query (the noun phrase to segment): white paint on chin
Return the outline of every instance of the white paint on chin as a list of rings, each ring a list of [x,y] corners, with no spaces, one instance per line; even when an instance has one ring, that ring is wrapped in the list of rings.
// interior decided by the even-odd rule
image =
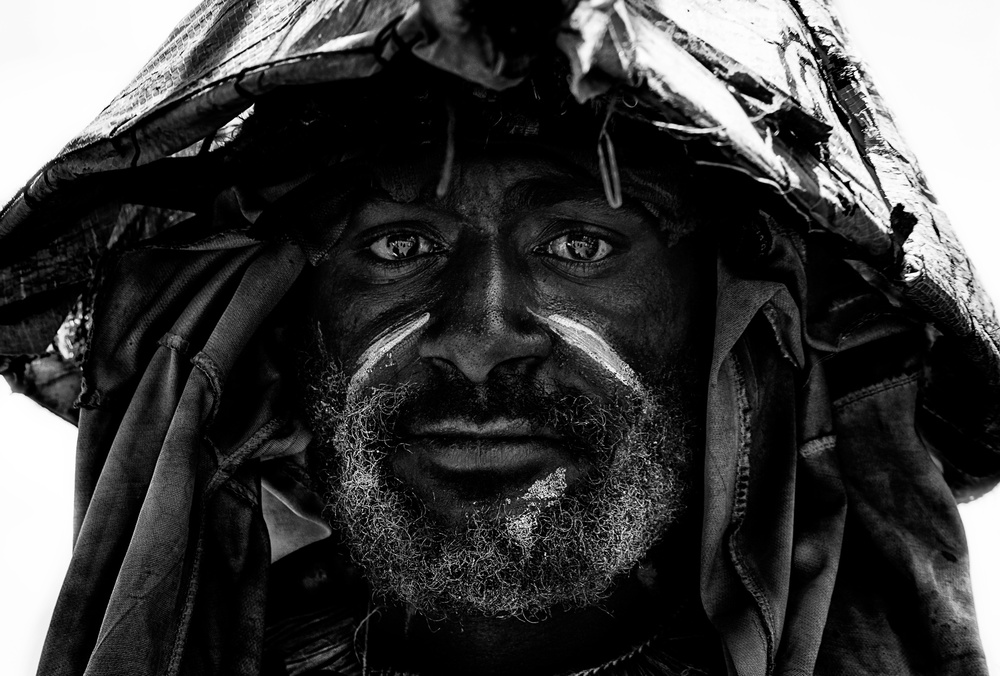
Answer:
[[[524,494],[521,499],[526,501],[541,502],[550,502],[559,499],[565,492],[567,487],[566,474],[566,468],[560,467],[545,477],[534,482]]]
[[[525,504],[522,512],[514,516],[508,517],[506,521],[506,526],[509,536],[520,545],[526,553],[531,550],[536,538],[539,513],[541,508],[551,505],[564,495],[567,488],[566,475],[566,468],[560,467],[548,475],[534,482],[520,498]],[[507,503],[512,503],[508,498]]]
[[[635,392],[641,394],[645,392],[637,374],[600,335],[590,328],[569,318],[554,313],[546,317],[533,312],[534,315],[543,321],[564,341],[584,354],[597,363],[621,383]]]
[[[369,380],[374,369],[383,359],[390,355],[391,351],[408,337],[427,323],[431,314],[426,312],[416,317],[409,319],[400,325],[389,328],[378,337],[372,343],[357,360],[358,367],[352,377],[348,386],[348,399],[352,399],[358,390]]]

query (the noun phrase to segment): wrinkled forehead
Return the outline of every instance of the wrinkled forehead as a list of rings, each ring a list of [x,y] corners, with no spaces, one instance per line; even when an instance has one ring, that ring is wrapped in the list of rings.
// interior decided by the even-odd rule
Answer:
[[[597,211],[612,211],[592,160],[581,154],[560,153],[544,146],[520,143],[516,145],[499,145],[488,148],[458,148],[452,157],[444,157],[435,148],[384,158],[369,164],[367,200],[386,200],[399,204],[425,205],[469,217],[491,213],[499,214],[530,210],[564,202],[573,202]]]

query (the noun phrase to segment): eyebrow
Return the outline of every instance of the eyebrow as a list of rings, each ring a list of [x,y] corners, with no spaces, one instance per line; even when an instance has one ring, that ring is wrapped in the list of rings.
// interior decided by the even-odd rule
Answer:
[[[512,210],[525,211],[553,206],[562,203],[571,202],[596,209],[607,210],[611,208],[603,191],[586,176],[560,174],[526,178],[519,181],[507,189],[501,199],[503,208]]]

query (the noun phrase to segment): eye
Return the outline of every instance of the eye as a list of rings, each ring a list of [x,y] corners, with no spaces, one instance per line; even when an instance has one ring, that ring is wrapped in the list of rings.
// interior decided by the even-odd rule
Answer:
[[[376,239],[369,245],[368,250],[379,259],[390,261],[408,260],[424,255],[437,252],[442,250],[441,244],[419,234],[402,232],[389,234]]]
[[[604,239],[592,234],[580,232],[561,235],[538,248],[536,252],[545,254],[568,261],[584,263],[600,261],[610,255],[614,249],[611,243]]]

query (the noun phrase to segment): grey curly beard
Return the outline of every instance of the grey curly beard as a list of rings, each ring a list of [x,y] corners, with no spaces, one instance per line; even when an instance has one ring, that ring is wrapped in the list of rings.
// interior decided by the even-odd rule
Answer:
[[[553,395],[519,383],[498,382],[484,412],[500,414],[495,408],[519,407],[516,416],[532,410],[539,421],[574,439],[575,452],[588,453],[594,469],[585,479],[534,504],[517,516],[508,516],[498,504],[471,511],[461,525],[443,523],[390,471],[388,453],[400,445],[391,432],[400,416],[425,401],[488,401],[490,397],[442,396],[434,386],[383,387],[348,401],[345,373],[329,363],[318,369],[314,366],[300,371],[307,417],[316,438],[310,457],[310,469],[326,504],[326,516],[344,536],[356,562],[363,567],[376,595],[399,599],[427,617],[440,619],[471,613],[500,618],[542,619],[555,609],[584,608],[600,603],[675,521],[685,506],[695,432],[687,391],[676,376],[659,376],[653,396],[638,394],[604,403],[571,392]]]

